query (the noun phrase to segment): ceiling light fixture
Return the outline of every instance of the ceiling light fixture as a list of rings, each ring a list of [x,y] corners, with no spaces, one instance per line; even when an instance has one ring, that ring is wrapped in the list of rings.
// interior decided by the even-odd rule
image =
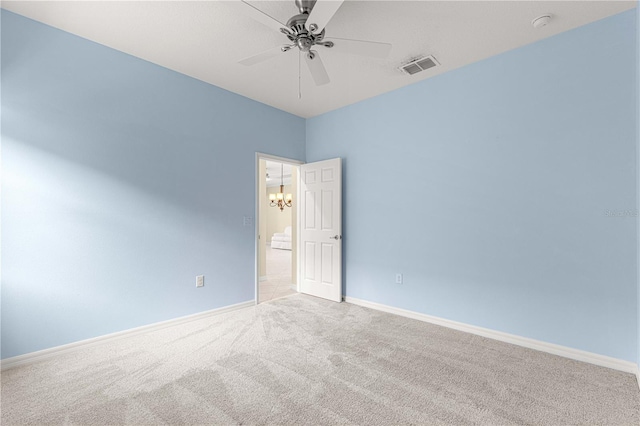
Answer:
[[[319,86],[330,83],[330,79],[318,52],[322,48],[333,49],[344,52],[382,59],[387,57],[391,49],[391,44],[360,40],[339,38],[325,39],[325,27],[332,19],[345,0],[294,0],[299,13],[291,17],[285,24],[272,17],[244,0],[240,0],[247,6],[242,9],[256,21],[265,25],[287,37],[287,44],[275,47],[239,61],[242,65],[251,66],[293,50],[299,50],[299,67],[298,78],[300,82],[300,65],[303,56],[315,84]],[[297,94],[300,99],[300,86]]]
[[[282,212],[285,206],[290,208],[292,205],[292,194],[288,193],[285,198],[283,180],[283,164],[281,164],[281,181],[280,190],[277,194],[269,193],[270,207],[279,207]]]

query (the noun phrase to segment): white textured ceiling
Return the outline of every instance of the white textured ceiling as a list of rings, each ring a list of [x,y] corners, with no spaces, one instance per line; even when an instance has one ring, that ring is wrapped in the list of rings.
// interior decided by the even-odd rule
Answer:
[[[241,59],[287,42],[286,37],[250,18],[243,10],[248,6],[237,1],[2,1],[3,8],[212,84],[302,117],[312,117],[468,64],[635,7],[634,1],[346,1],[326,27],[327,36],[386,42],[394,45],[387,59],[375,59],[350,55],[318,47],[332,82],[317,88],[303,62],[301,77],[302,100],[298,98],[298,51],[290,51],[268,61],[249,67],[236,63]],[[434,55],[442,66],[408,77],[396,69],[402,63],[420,55]],[[293,1],[255,1],[251,3],[282,22],[298,12]],[[553,13],[552,23],[536,30],[530,24],[532,19],[544,13]]]

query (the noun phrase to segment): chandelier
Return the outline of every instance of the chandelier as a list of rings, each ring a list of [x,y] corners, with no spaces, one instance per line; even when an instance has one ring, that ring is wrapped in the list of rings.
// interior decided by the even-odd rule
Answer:
[[[279,207],[282,212],[285,206],[290,208],[292,205],[292,194],[286,194],[286,198],[284,193],[283,176],[283,164],[281,164],[281,180],[280,191],[276,194],[270,193],[269,195],[270,207]]]

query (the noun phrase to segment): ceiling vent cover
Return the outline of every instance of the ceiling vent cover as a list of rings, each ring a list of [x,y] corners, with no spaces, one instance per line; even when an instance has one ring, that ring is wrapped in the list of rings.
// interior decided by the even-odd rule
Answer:
[[[438,61],[432,56],[427,56],[416,59],[398,68],[406,74],[412,75],[428,69],[439,65]]]

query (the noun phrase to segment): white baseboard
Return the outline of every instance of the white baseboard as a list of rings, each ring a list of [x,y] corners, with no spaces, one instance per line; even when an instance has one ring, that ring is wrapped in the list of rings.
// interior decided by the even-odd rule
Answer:
[[[76,342],[38,351],[0,360],[1,370],[3,371],[12,368],[47,360],[63,354],[66,354],[110,341],[145,333],[189,322],[207,317],[221,314],[232,311],[249,307],[255,306],[255,300],[249,301],[182,317],[138,327]]]
[[[640,364],[636,369],[636,375],[637,383],[640,390]]]
[[[497,331],[415,312],[346,296],[345,302],[429,323],[512,344],[576,360],[634,374],[638,377],[640,387],[640,375],[637,364],[632,362],[576,349]]]

